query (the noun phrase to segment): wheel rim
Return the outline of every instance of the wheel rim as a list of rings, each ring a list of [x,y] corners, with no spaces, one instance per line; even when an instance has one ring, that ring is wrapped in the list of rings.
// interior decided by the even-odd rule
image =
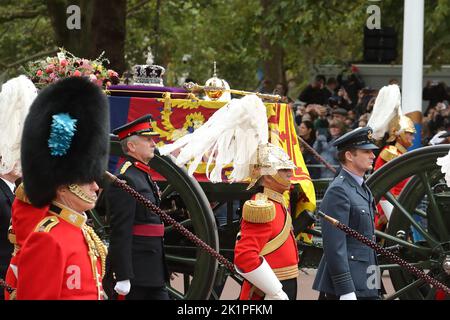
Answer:
[[[426,147],[408,153],[388,163],[369,177],[367,183],[371,189],[377,202],[383,196],[394,206],[386,232],[377,232],[378,236],[386,240],[385,245],[390,247],[396,245],[400,248],[398,255],[402,258],[418,267],[445,284],[449,285],[449,277],[444,271],[442,265],[444,259],[450,252],[448,247],[449,235],[449,212],[444,212],[441,204],[447,200],[434,192],[432,188],[442,181],[443,175],[436,163],[436,159],[446,155],[450,148],[447,144],[442,146]],[[435,295],[435,290],[425,283],[394,265],[389,263],[380,265],[381,269],[388,270],[396,293],[388,298],[413,299],[432,299]],[[395,198],[389,191],[395,185],[406,178],[410,178],[399,197]],[[428,199],[429,203],[426,212],[416,209],[423,199]],[[416,216],[426,217],[428,225],[424,226],[416,221]],[[401,232],[405,232],[405,242],[400,239]],[[444,192],[443,195],[450,196],[450,192]],[[416,239],[418,234],[423,239]]]

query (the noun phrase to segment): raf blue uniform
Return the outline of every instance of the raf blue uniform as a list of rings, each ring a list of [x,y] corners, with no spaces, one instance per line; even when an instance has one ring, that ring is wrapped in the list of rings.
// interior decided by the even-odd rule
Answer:
[[[380,295],[377,286],[376,273],[377,259],[374,250],[348,235],[328,222],[322,219],[321,222],[324,251],[312,289],[320,291],[322,296],[333,299],[338,299],[342,295],[355,292],[357,299],[375,299]],[[375,201],[370,191],[361,180],[343,169],[328,188],[320,205],[320,210],[326,214],[336,219],[370,239],[375,240],[374,216],[376,211]],[[335,143],[339,148],[351,147],[361,149],[377,149],[371,139],[371,129],[367,127],[356,129],[338,139]]]

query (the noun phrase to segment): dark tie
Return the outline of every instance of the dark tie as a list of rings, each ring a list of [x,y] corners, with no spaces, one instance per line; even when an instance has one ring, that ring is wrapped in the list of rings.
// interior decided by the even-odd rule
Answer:
[[[367,186],[364,180],[362,184],[363,185],[361,185],[364,191],[365,191],[369,198],[371,198],[371,192],[369,188]]]
[[[375,201],[374,203],[374,199],[370,190],[366,184],[364,180],[361,186],[366,193],[368,197],[369,201],[369,206],[371,206],[371,213],[373,219],[374,217],[374,212],[376,212],[377,211]]]

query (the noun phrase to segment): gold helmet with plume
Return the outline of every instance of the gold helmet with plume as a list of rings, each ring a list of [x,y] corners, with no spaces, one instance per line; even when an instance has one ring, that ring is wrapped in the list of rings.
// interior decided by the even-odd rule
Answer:
[[[296,166],[289,156],[281,147],[269,143],[265,144],[258,145],[257,158],[254,164],[250,165],[250,182],[247,188],[248,189],[252,188],[262,176],[266,175],[275,176],[278,172],[278,170],[287,169],[296,169]]]
[[[234,99],[214,113],[209,120],[191,134],[187,134],[171,144],[159,148],[160,154],[165,155],[180,151],[175,160],[179,167],[188,164],[188,173],[192,175],[202,160],[207,162],[206,175],[211,182],[223,182],[222,169],[229,164],[233,164],[233,169],[227,180],[231,182],[247,181],[250,177],[250,188],[254,185],[259,178],[264,175],[276,175],[279,169],[294,169],[295,165],[283,149],[268,142],[269,131],[267,121],[267,110],[261,99],[253,93],[240,99]]]
[[[373,138],[376,140],[380,140],[384,137],[385,133],[389,134],[388,142],[394,141],[403,135],[407,132],[412,133],[416,132],[414,125],[411,119],[403,114],[401,106],[401,94],[398,85],[394,84],[392,85],[384,86],[378,93],[371,116],[367,125],[373,129]]]
[[[391,142],[396,140],[399,136],[406,132],[414,134],[416,133],[416,130],[413,122],[408,116],[402,115],[400,116],[395,116],[391,121],[389,124],[389,133],[388,131],[389,137],[387,141],[387,142]]]

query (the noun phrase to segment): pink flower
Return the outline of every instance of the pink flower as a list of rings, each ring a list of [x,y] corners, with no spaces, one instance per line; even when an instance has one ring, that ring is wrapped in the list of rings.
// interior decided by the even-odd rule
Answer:
[[[119,76],[118,75],[118,73],[113,70],[109,70],[107,71],[109,79],[110,78]]]
[[[36,74],[38,77],[42,76],[43,73],[42,70],[38,70],[36,73]]]
[[[50,79],[54,79],[58,77],[57,76],[55,73],[50,73],[49,75]]]
[[[92,67],[89,60],[85,59],[82,59],[80,65],[81,63],[82,67],[88,70],[92,70]]]
[[[80,71],[79,70],[75,70],[75,73],[74,71],[73,76],[78,77],[80,77],[82,75]]]
[[[52,64],[48,65],[45,71],[48,75],[49,74],[53,72],[54,71],[54,67],[56,67]]]
[[[60,62],[60,65],[64,67],[67,66],[68,63],[66,59],[62,59]]]
[[[95,82],[97,79],[97,77],[93,74],[92,73],[89,77],[92,82]]]

